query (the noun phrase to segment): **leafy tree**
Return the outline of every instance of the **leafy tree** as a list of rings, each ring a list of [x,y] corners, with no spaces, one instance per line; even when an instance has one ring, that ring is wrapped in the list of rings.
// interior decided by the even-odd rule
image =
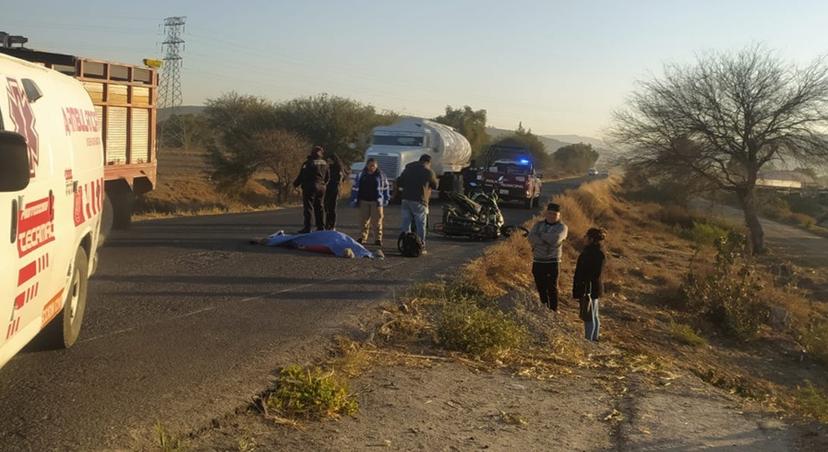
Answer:
[[[228,93],[216,99],[208,100],[204,115],[211,130],[215,131],[215,138],[208,146],[208,160],[214,169],[213,176],[225,189],[237,189],[243,186],[262,164],[260,149],[256,144],[257,134],[276,128],[276,107],[270,102],[256,96],[245,96],[234,93]]]
[[[784,62],[763,47],[753,47],[734,53],[713,53],[699,57],[694,65],[667,65],[662,77],[642,82],[640,90],[633,94],[627,109],[616,113],[615,139],[635,149],[633,161],[672,174],[692,173],[722,190],[734,193],[739,199],[750,235],[749,250],[758,253],[765,251],[764,234],[758,216],[755,187],[759,171],[771,162],[793,160],[802,162],[825,161],[828,157],[828,144],[823,134],[828,121],[828,67],[822,59],[802,69]]]
[[[310,142],[303,137],[293,132],[281,129],[273,129],[255,133],[252,143],[254,150],[260,159],[261,165],[273,171],[277,175],[276,186],[278,190],[278,201],[286,202],[292,190],[292,182],[297,170],[305,159],[311,146]]]
[[[158,125],[160,135],[159,139],[162,146],[187,149],[208,145],[211,133],[211,128],[207,125],[207,120],[203,115],[189,114],[178,115],[174,114]]]
[[[393,122],[397,116],[392,113],[378,113],[374,107],[350,99],[324,94],[292,100],[278,105],[275,110],[276,121],[280,128],[292,131],[306,137],[315,144],[323,146],[327,153],[337,153],[346,163],[361,159],[370,139],[370,133],[373,127]]]
[[[474,110],[467,105],[462,108],[455,109],[450,106],[446,106],[445,114],[434,118],[434,121],[453,127],[459,131],[469,142],[472,149],[473,155],[477,155],[485,149],[489,142],[489,136],[486,131],[487,113],[486,109]]]
[[[531,131],[531,129],[525,129],[521,122],[513,134],[500,138],[493,144],[514,147],[521,146],[528,149],[533,158],[537,168],[546,168],[549,164],[551,159],[546,150],[545,144],[535,135]]]
[[[594,166],[599,157],[599,153],[593,149],[592,144],[578,143],[562,146],[552,154],[552,160],[555,167],[570,173],[583,173]]]

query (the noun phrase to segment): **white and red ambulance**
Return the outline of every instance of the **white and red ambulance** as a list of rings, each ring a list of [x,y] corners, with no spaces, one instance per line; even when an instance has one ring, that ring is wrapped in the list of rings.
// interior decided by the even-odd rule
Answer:
[[[80,82],[70,77],[34,64],[0,54],[0,368],[36,336],[47,347],[70,347],[79,336],[86,304],[87,282],[95,267],[104,194],[103,153],[100,126],[92,101]]]

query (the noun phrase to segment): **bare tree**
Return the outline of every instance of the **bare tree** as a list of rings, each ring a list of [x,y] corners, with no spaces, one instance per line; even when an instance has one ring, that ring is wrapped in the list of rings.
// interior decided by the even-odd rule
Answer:
[[[691,173],[708,181],[719,189],[735,193],[740,201],[750,236],[751,252],[764,252],[764,236],[757,212],[755,189],[760,169],[770,162],[811,162],[828,160],[828,143],[824,134],[828,132],[828,67],[821,58],[803,69],[784,62],[772,52],[759,45],[734,53],[712,53],[699,57],[694,65],[667,65],[662,77],[639,83],[641,88],[633,94],[626,109],[615,114],[616,125],[613,134],[616,140],[635,149],[635,162],[675,174]]]
[[[286,202],[291,191],[293,178],[295,173],[309,153],[312,145],[305,138],[295,133],[281,129],[273,129],[254,133],[253,142],[254,151],[260,161],[262,166],[271,169],[277,176],[276,185],[278,189],[278,202]]]

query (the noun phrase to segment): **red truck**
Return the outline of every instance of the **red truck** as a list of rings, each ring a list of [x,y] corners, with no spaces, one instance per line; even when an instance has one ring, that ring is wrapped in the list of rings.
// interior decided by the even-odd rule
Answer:
[[[498,197],[504,201],[520,201],[526,209],[535,207],[539,204],[542,188],[541,174],[537,173],[533,164],[529,158],[519,158],[515,159],[499,159],[488,164],[478,178],[482,180],[484,187],[499,187]]]
[[[134,196],[151,191],[155,186],[157,177],[156,146],[157,97],[158,75],[154,68],[103,61],[78,56],[33,50],[22,47],[4,47],[0,44],[0,52],[50,68],[75,78],[81,82],[92,100],[101,130],[104,147],[105,200],[103,209],[102,232],[105,236],[110,227],[123,228],[130,226]]]

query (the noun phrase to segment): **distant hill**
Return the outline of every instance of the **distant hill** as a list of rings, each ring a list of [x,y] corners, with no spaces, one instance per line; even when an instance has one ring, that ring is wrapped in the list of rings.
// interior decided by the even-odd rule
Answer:
[[[552,153],[561,147],[571,144],[571,142],[566,142],[545,136],[538,136],[539,140],[544,143],[545,146],[548,153]],[[492,127],[487,127],[486,131],[493,141],[504,136],[510,135],[514,133],[514,130],[500,129]]]
[[[205,108],[204,106],[181,106],[176,108],[175,112],[180,115],[187,114],[198,114],[202,113]],[[160,108],[158,111],[158,116],[157,118],[159,122],[168,119],[172,114],[172,109],[166,108]]]
[[[591,144],[595,150],[599,152],[599,165],[610,165],[616,162],[623,152],[614,148],[602,140],[592,137],[570,134],[566,135],[541,135],[537,137],[545,144],[547,152],[551,154],[561,147],[576,143],[582,143]],[[493,141],[500,137],[512,134],[512,130],[501,129],[489,127],[487,132]]]

